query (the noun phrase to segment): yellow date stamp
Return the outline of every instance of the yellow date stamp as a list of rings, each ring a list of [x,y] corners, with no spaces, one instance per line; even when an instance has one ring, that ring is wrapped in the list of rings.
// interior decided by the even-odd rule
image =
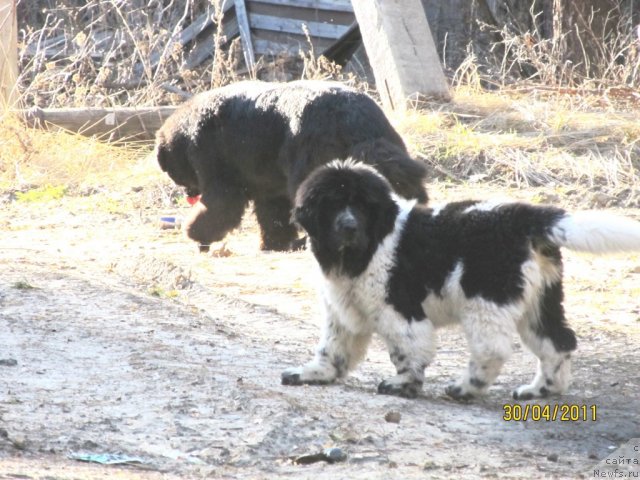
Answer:
[[[584,404],[548,404],[544,405],[536,404],[505,404],[503,407],[503,421],[524,422],[528,421],[539,422],[553,422],[557,421],[564,422],[578,422],[597,421],[597,406]]]

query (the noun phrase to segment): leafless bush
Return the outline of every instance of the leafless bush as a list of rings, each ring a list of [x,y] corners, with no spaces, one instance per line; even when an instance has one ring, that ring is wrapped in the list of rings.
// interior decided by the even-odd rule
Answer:
[[[531,8],[530,12],[533,28],[525,30],[519,29],[517,22],[508,24],[498,31],[502,40],[494,49],[494,53],[501,53],[496,56],[498,75],[493,79],[503,86],[524,79],[540,85],[555,87],[587,87],[596,88],[616,86],[638,87],[640,83],[640,41],[637,28],[633,25],[630,5],[625,8],[619,2],[614,9],[607,12],[600,11],[576,12],[577,20],[569,26],[563,18],[565,14],[561,0],[553,0],[552,34],[545,36],[541,30],[540,13]]]
[[[354,76],[342,73],[341,68],[320,55],[316,56],[309,38],[310,51],[300,52],[300,56],[280,56],[273,58],[260,58],[256,66],[250,69],[245,65],[239,41],[232,0],[88,0],[20,0],[18,15],[20,30],[20,54],[21,72],[19,84],[25,106],[55,107],[84,106],[144,106],[179,103],[195,92],[217,87],[245,78],[262,78],[268,80],[291,80],[297,78],[330,78],[353,84],[357,83]]]
[[[221,84],[236,79],[237,64],[235,51],[221,28],[223,16],[219,0],[188,0],[181,2],[174,0],[63,0],[23,0],[19,2],[20,52],[21,73],[19,82],[25,104],[45,107],[70,106],[152,105],[178,102],[191,91]],[[213,62],[201,59],[214,51]]]

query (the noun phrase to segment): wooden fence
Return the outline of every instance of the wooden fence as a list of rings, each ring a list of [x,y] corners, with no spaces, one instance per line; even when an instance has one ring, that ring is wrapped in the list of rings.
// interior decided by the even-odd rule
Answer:
[[[262,56],[296,55],[312,47],[316,54],[327,53],[344,63],[362,40],[351,0],[225,0],[221,6],[224,16],[219,26],[210,11],[201,15],[189,25],[184,26],[173,39],[179,47],[188,52],[185,58],[184,68],[193,69],[213,55],[216,47],[214,37],[215,29],[220,28],[227,43],[240,36],[247,67],[251,69]],[[407,14],[407,5],[394,3],[375,13],[383,7],[368,0],[357,1],[360,22],[369,22],[364,40],[365,46],[373,45],[383,54],[374,56],[380,66],[373,65],[377,79],[383,77],[385,89],[380,92],[387,105],[394,109],[404,109],[404,100],[419,86],[424,92],[447,99],[448,91],[426,20],[419,0],[403,0],[412,6]],[[109,109],[31,109],[22,113],[27,122],[34,126],[59,126],[68,130],[89,135],[98,135],[111,140],[149,140],[164,120],[173,110],[172,106],[144,109],[129,108]],[[73,48],[74,42],[63,37],[48,39],[38,45],[38,52],[43,53],[45,58],[63,58],[70,55],[68,48]],[[161,63],[164,52],[151,52],[148,65],[136,64],[133,83],[151,77],[154,68]],[[94,45],[111,44],[118,32],[101,30],[90,34],[103,37],[94,39]],[[420,32],[409,32],[407,25],[419,25]],[[15,11],[15,0],[0,0],[0,6],[13,2]],[[392,93],[395,98],[392,102],[384,98]],[[184,96],[189,96],[189,92],[177,91]],[[375,19],[382,15],[381,24]]]

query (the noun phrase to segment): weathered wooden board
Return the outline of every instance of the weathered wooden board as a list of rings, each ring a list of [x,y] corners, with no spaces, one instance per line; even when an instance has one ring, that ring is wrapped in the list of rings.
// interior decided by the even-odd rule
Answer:
[[[21,116],[29,126],[43,128],[58,128],[68,131],[88,136],[94,135],[104,140],[135,141],[150,140],[154,138],[155,133],[166,119],[178,107],[166,106],[142,108],[124,107],[112,109],[88,108],[41,109],[37,108],[20,111]]]
[[[17,5],[15,0],[0,0],[0,106],[5,105],[14,105],[18,100],[17,84],[18,72],[17,24],[16,9]]]
[[[420,0],[351,0],[360,29],[365,47],[374,73],[377,89],[387,107],[393,110],[403,111],[414,101],[424,97],[443,99],[450,99],[447,82],[432,38],[423,7]]]
[[[316,37],[336,39],[343,35],[348,30],[348,26],[310,21],[304,21],[274,16],[250,13],[249,20],[252,28],[302,35],[305,35],[303,25],[306,25],[310,35]]]
[[[299,57],[301,51],[306,52],[309,48],[309,43],[306,36],[290,34],[284,35],[280,33],[263,30],[255,30],[252,35],[255,52],[258,55],[269,55],[273,56],[284,55]],[[327,39],[316,37],[311,37],[311,43],[317,55],[326,49],[333,43],[333,39]]]
[[[353,12],[350,0],[250,0],[254,3],[261,3],[282,6],[287,6],[323,10],[349,12]]]
[[[214,27],[210,27],[196,39],[193,46],[189,51],[185,62],[182,68],[193,69],[200,65],[208,58],[213,56],[215,52]],[[224,23],[222,33],[227,43],[239,35],[239,30],[237,22]]]
[[[246,66],[251,72],[255,67],[255,56],[252,42],[250,26],[245,3],[245,0],[234,0],[235,4],[235,10],[243,51]]]

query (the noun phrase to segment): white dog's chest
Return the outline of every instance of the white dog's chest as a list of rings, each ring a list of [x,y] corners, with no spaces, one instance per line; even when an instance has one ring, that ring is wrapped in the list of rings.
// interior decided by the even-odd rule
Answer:
[[[385,292],[384,285],[379,283],[379,279],[372,278],[368,279],[361,277],[355,280],[335,281],[327,282],[325,286],[326,306],[334,311],[341,324],[346,328],[354,333],[374,332],[378,318],[385,306]]]
[[[327,307],[333,311],[341,324],[354,333],[359,332],[372,332],[377,329],[381,315],[395,314],[398,321],[411,321],[403,317],[387,300],[387,290],[388,274],[380,269],[374,269],[355,279],[337,278],[326,279],[324,293]],[[438,327],[460,322],[460,313],[467,301],[460,285],[460,279],[462,272],[462,265],[457,265],[453,272],[449,275],[441,291],[437,294],[433,292],[428,293],[421,305],[427,317],[434,326]]]
[[[379,325],[380,316],[389,311],[389,305],[387,301],[387,288],[390,272],[395,264],[395,252],[405,220],[416,202],[397,199],[401,206],[393,231],[381,243],[371,259],[365,271],[356,278],[351,278],[332,273],[324,277],[324,285],[325,305],[336,314],[339,322],[346,328],[354,333],[370,333],[376,331]]]

